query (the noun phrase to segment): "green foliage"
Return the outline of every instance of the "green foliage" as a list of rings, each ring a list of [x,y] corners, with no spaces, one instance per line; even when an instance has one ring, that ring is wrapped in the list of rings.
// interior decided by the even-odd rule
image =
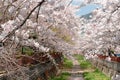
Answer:
[[[67,80],[67,78],[71,75],[69,73],[65,72],[66,73],[62,73],[60,76],[54,77],[53,77],[49,80]]]
[[[67,58],[64,57],[64,64],[63,62],[64,68],[72,68],[73,66],[73,65],[72,61],[67,59]]]
[[[79,62],[80,63],[80,67],[83,69],[89,69],[93,67],[90,62],[84,59],[84,56],[80,55],[75,55],[75,56]]]
[[[93,72],[87,72],[83,74],[83,75],[85,79],[86,80],[110,80],[110,78],[106,76],[101,72],[97,69]]]
[[[85,80],[110,80],[110,78],[106,76],[101,72],[97,69],[95,71],[91,72],[85,72],[83,75]],[[80,67],[83,69],[89,69],[93,68],[93,67],[90,62],[84,59],[84,56],[80,55],[75,55],[75,56],[78,60],[80,64]]]
[[[33,55],[34,51],[34,50],[29,47],[22,47],[22,50],[21,50],[23,54],[26,54],[30,56]]]
[[[84,60],[84,56],[82,55],[75,54],[74,56],[80,61],[83,61]]]

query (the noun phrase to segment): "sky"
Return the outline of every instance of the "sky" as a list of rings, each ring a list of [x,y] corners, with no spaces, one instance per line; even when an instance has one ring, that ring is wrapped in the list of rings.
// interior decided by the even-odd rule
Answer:
[[[78,16],[81,16],[89,13],[93,11],[94,9],[99,8],[100,8],[100,6],[95,4],[89,4],[85,6],[80,8],[76,13]],[[79,5],[85,0],[73,0],[72,4],[75,5]]]

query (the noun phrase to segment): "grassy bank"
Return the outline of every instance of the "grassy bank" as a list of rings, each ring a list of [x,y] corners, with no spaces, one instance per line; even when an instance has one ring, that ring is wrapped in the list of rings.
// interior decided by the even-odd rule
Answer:
[[[73,64],[71,60],[70,60],[65,57],[64,58],[63,66],[65,69],[69,69],[73,67]]]
[[[93,67],[90,62],[84,59],[84,56],[80,55],[75,55],[75,56],[77,59],[79,63],[81,68],[84,69],[89,69],[93,68]]]
[[[110,78],[106,76],[100,71],[97,69],[93,72],[87,72],[83,74],[85,80],[110,80]]]
[[[61,75],[54,77],[53,77],[49,80],[67,80],[70,75],[69,73],[65,72],[66,73],[61,73]]]
[[[83,75],[85,80],[110,80],[110,78],[105,75],[100,71],[94,67],[92,65],[89,61],[84,59],[84,56],[80,55],[75,55],[75,56],[79,62],[80,63],[80,67],[85,70],[96,69],[93,71],[89,72],[85,72]]]

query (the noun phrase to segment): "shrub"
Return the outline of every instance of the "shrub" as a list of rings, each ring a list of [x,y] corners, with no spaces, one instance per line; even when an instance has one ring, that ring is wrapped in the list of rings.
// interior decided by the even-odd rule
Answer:
[[[30,56],[33,55],[34,51],[34,50],[29,47],[22,47],[22,51],[21,49],[22,54],[26,54]]]

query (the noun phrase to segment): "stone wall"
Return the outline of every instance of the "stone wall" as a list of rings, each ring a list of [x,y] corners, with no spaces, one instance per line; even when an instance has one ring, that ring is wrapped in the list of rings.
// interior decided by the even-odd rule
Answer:
[[[51,64],[53,63],[49,62],[48,62],[46,63],[38,64],[30,67],[30,68],[27,69],[27,68],[22,71],[23,72],[28,75],[30,76],[28,80],[37,80],[37,78],[43,78],[40,80],[45,80],[43,79],[47,78],[47,76],[46,71],[50,71],[52,68],[53,67],[55,66]],[[0,80],[9,80],[9,79],[11,76],[13,80],[15,78],[16,80],[15,75],[20,74],[21,74],[19,70],[14,72],[7,74],[2,75],[4,76],[0,76]],[[52,72],[50,73],[52,73],[56,74],[55,73],[54,71]],[[36,73],[34,72],[39,71]],[[55,70],[56,69],[54,69],[54,70]]]
[[[111,78],[116,76],[116,74],[120,74],[120,63],[111,61],[103,60],[98,58],[96,59],[91,59],[91,61],[92,65],[93,65],[101,71],[106,75],[110,77]]]
[[[22,72],[29,76],[27,80],[49,80],[50,77],[56,76],[57,72],[57,70],[54,64],[52,64],[54,63],[49,60],[43,63],[39,63],[35,65],[31,65],[31,66],[22,70]],[[0,75],[0,80],[18,80],[15,76],[15,75],[19,74],[18,75],[20,75],[21,73],[21,71],[17,70],[18,71],[11,72],[6,74]],[[59,68],[62,66],[63,60],[63,56],[60,52],[60,54],[52,54],[52,55],[56,62]],[[19,80],[22,80],[20,78]],[[20,77],[18,76],[18,78]],[[26,80],[25,78],[24,80]],[[11,78],[13,79],[10,79]]]

